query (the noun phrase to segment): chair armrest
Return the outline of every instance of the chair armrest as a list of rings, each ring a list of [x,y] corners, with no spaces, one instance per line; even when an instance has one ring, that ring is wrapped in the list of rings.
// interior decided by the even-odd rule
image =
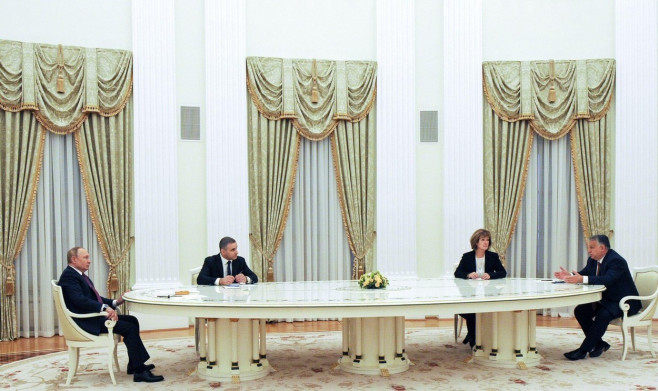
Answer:
[[[654,298],[658,295],[658,290],[651,295],[647,296],[626,296],[620,300],[619,305],[620,309],[624,312],[624,316],[626,316],[626,312],[630,309],[630,305],[626,303],[629,300],[650,300]]]
[[[99,312],[95,313],[80,314],[67,311],[67,314],[72,317],[77,318],[88,318],[97,317],[101,316],[106,317],[108,316],[108,313],[104,311]]]

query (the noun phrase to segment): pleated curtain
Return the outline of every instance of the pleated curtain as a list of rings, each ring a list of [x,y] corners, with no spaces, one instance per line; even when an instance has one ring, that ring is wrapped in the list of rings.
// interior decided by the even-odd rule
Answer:
[[[483,67],[484,115],[484,151],[485,157],[484,174],[485,226],[492,231],[494,247],[504,259],[516,225],[523,195],[532,148],[533,132],[548,140],[557,140],[571,132],[571,148],[577,197],[584,237],[596,234],[611,234],[610,208],[612,163],[610,146],[614,130],[608,116],[614,96],[615,62],[611,59],[595,60],[511,62],[484,62]]]
[[[250,220],[250,237],[255,271],[266,281],[274,281],[274,259],[285,229],[295,182],[301,136],[316,142],[332,136],[333,159],[338,194],[346,233],[351,250],[355,257],[353,276],[372,268],[371,250],[375,239],[375,124],[373,107],[376,95],[376,63],[360,61],[294,60],[290,59],[249,57],[247,61],[248,117]],[[346,183],[357,189],[345,189]]]
[[[30,223],[42,160],[45,131],[61,135],[76,132],[77,154],[92,220],[103,252],[110,269],[107,278],[108,291],[115,295],[128,288],[130,262],[128,254],[132,239],[129,227],[132,213],[132,103],[130,98],[132,89],[132,53],[120,50],[87,48],[8,41],[0,41],[0,124],[2,154],[0,170],[2,174],[2,254],[0,260],[2,264],[0,302],[0,340],[11,340],[17,337],[15,261],[20,253]],[[119,196],[118,189],[123,189],[124,197]]]
[[[16,306],[18,329],[18,334],[24,338],[43,336],[50,337],[58,333],[58,324],[51,291],[50,281],[58,278],[67,264],[65,256],[67,250],[72,247],[78,245],[87,249],[90,255],[91,263],[88,273],[92,281],[104,281],[107,277],[109,268],[103,257],[91,220],[76,154],[74,134],[58,135],[46,131],[45,144],[40,177],[32,217],[23,247],[15,263],[16,271]],[[97,288],[102,295],[107,297],[106,284],[98,283]]]

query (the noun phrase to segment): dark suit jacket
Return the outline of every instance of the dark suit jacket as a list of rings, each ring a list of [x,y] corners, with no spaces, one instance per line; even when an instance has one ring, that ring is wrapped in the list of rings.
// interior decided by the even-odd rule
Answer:
[[[203,266],[197,278],[197,285],[214,285],[216,279],[225,277],[220,253],[215,255],[205,258]],[[249,269],[244,258],[239,256],[231,264],[231,271],[234,276],[241,273],[251,279],[251,283],[257,283],[258,279],[257,275]]]
[[[80,273],[68,265],[62,273],[58,282],[61,287],[65,303],[68,310],[74,313],[83,314],[98,312],[102,310],[103,305],[98,302],[95,294],[85,281]],[[90,318],[74,318],[74,321],[84,330],[94,335],[99,335],[106,318],[102,316]],[[111,307],[113,300],[102,297],[103,303]]]
[[[586,265],[579,273],[584,276],[588,276],[588,285],[605,285],[606,289],[603,293],[601,303],[607,310],[618,317],[624,315],[619,307],[619,302],[623,297],[632,295],[639,296],[637,289],[635,285],[626,260],[613,250],[609,249],[605,256],[601,265],[601,269],[598,276],[596,275],[597,265],[597,261],[588,257]],[[630,306],[629,315],[637,313],[641,307],[641,302],[637,300],[631,300],[627,302]]]
[[[489,251],[485,251],[485,273],[489,274],[491,279],[505,278],[507,273],[501,262],[497,253]],[[476,271],[475,250],[463,254],[462,258],[457,268],[454,273],[455,278],[459,278],[466,279],[469,274]]]

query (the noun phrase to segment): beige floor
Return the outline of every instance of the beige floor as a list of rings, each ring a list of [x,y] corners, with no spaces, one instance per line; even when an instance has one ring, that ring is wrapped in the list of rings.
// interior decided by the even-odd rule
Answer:
[[[55,336],[56,337],[22,338],[7,342],[0,342],[0,365],[11,362],[35,356],[50,353],[66,350],[66,344],[63,337]],[[268,323],[267,328],[267,333],[284,333],[326,331],[340,331],[341,323],[337,321],[314,321],[312,322]],[[141,332],[143,340],[194,336],[194,328],[168,330],[148,331]],[[406,327],[453,327],[453,318],[428,318],[424,320],[406,320]],[[537,323],[538,327],[579,327],[575,319],[554,318],[542,316],[537,316]],[[466,334],[464,329],[461,334]],[[658,322],[654,323],[658,326]]]

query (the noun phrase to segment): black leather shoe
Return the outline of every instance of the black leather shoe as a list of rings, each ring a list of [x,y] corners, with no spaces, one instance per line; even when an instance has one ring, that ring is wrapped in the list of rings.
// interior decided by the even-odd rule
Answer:
[[[587,352],[577,349],[575,350],[570,352],[564,353],[564,356],[570,360],[574,361],[586,358],[587,354]]]
[[[610,345],[604,341],[600,341],[596,346],[594,350],[592,350],[589,354],[590,357],[593,358],[601,356],[603,352],[607,351],[610,347]]]
[[[127,374],[130,375],[134,374],[135,371],[134,370],[129,364],[127,367]],[[156,367],[155,366],[154,364],[145,364],[145,370],[152,370]]]
[[[134,382],[156,382],[163,381],[164,377],[160,375],[153,375],[150,370],[144,370],[146,371],[135,373],[134,376]]]

